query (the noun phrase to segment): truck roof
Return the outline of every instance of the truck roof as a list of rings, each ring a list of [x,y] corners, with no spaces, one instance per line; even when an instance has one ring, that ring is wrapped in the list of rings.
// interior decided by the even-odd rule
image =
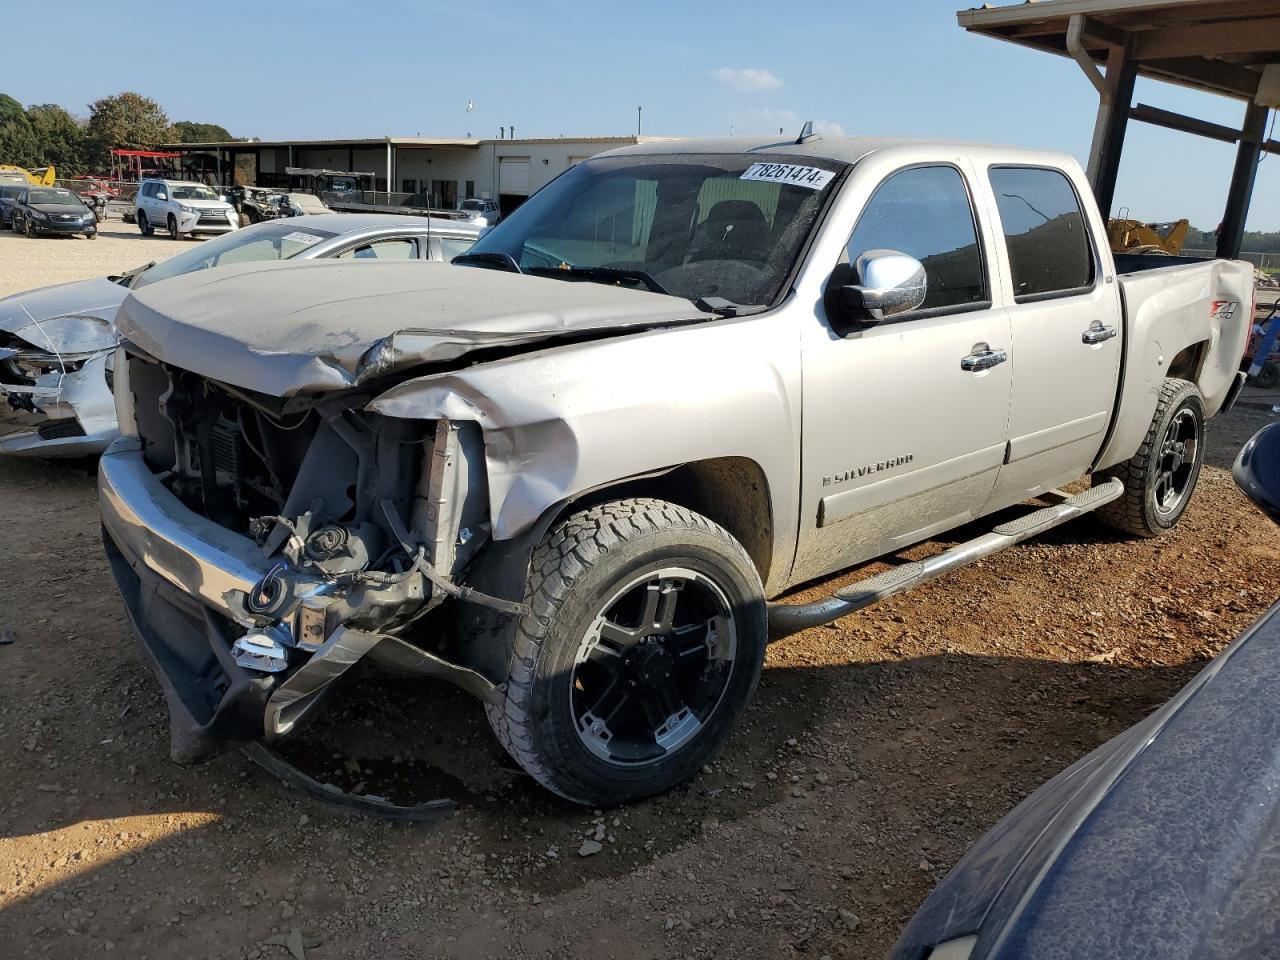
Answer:
[[[950,148],[979,148],[998,151],[1010,160],[1063,163],[1070,162],[1070,155],[1060,151],[1035,150],[1017,147],[956,140],[838,136],[816,136],[798,144],[794,137],[760,136],[736,136],[731,137],[674,139],[622,147],[608,152],[610,156],[633,155],[663,155],[697,153],[708,154],[744,154],[807,156],[852,164],[872,153],[888,149],[931,146]]]

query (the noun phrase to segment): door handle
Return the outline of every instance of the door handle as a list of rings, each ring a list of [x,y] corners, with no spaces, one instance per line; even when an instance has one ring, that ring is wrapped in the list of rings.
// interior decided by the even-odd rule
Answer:
[[[971,353],[961,359],[961,368],[966,371],[975,372],[987,370],[1005,362],[1008,358],[1007,352],[1002,349],[991,349],[987,343],[980,343],[975,345]]]
[[[1089,345],[1101,343],[1116,336],[1117,332],[1115,327],[1103,324],[1095,319],[1081,335],[1082,342]]]

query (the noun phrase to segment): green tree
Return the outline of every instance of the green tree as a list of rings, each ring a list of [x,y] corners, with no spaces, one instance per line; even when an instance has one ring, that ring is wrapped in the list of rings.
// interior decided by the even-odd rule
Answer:
[[[167,140],[170,126],[164,111],[156,101],[133,92],[125,92],[103,98],[91,104],[87,135],[92,161],[105,167],[109,162],[112,147],[125,147],[149,149]]]
[[[85,172],[87,162],[85,138],[85,132],[81,124],[66,110],[55,104],[40,104],[29,107],[26,113],[31,130],[38,145],[39,160],[38,165],[55,165],[61,175],[66,176]]]
[[[170,140],[182,143],[201,143],[230,141],[235,139],[227,129],[217,124],[188,121],[178,121],[173,124],[170,135]]]
[[[8,123],[25,119],[25,111],[22,104],[10,96],[0,93],[0,128]]]
[[[41,165],[39,161],[39,145],[24,114],[17,119],[12,119],[0,124],[0,163],[11,164],[29,168]]]

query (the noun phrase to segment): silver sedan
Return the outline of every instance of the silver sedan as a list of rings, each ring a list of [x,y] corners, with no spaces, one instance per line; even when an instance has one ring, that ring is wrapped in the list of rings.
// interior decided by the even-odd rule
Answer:
[[[327,214],[267,221],[222,236],[126,274],[46,287],[0,299],[0,454],[41,457],[75,457],[100,453],[118,435],[111,389],[112,356],[119,339],[114,323],[116,310],[133,289],[181,275],[236,263],[333,258],[383,260],[449,260],[468,249],[483,229],[467,222],[380,214]]]

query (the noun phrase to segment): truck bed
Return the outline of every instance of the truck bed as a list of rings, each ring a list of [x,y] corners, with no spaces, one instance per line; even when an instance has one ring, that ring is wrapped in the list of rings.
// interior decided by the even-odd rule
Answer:
[[[1164,256],[1119,254],[1115,258],[1123,310],[1123,363],[1113,429],[1094,468],[1104,468],[1133,457],[1142,444],[1165,377],[1180,377],[1197,382],[1203,394],[1207,418],[1217,413],[1233,387],[1249,334],[1253,293],[1253,267],[1239,261]]]

